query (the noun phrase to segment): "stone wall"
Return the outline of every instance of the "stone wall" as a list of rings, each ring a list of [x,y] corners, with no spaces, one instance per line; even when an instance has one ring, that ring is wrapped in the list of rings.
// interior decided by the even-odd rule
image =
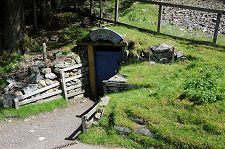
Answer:
[[[74,69],[73,71],[65,73],[65,77],[69,77],[78,75],[86,73],[82,77],[76,80],[72,80],[66,84],[69,86],[78,84],[84,82],[86,85],[76,89],[76,91],[80,89],[80,90],[84,90],[84,94],[88,96],[89,92],[89,88],[88,65],[85,55],[80,56],[76,54],[72,53],[66,55],[62,53],[62,50],[57,52],[49,53],[47,61],[42,61],[42,55],[38,55],[31,57],[25,58],[23,62],[21,62],[15,70],[8,76],[7,83],[0,95],[0,107],[13,107],[14,105],[13,99],[17,98],[21,96],[27,95],[33,92],[41,89],[56,83],[60,83],[60,70],[78,64],[82,64],[82,67],[78,69]],[[56,91],[62,89],[61,85],[46,91],[42,93],[35,95],[29,98],[32,98]],[[69,91],[72,92],[72,90]]]

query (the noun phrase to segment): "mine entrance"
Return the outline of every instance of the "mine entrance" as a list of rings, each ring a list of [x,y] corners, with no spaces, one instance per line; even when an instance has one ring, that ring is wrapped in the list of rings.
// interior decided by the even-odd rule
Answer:
[[[107,80],[113,76],[118,72],[120,68],[120,64],[122,57],[122,47],[116,46],[94,46],[95,56],[95,65],[96,79],[96,83],[99,96],[100,95],[102,95],[102,82],[103,80]]]

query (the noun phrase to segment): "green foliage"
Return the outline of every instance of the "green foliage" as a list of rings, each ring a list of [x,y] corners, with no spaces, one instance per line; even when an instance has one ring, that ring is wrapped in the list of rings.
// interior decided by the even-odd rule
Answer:
[[[219,100],[218,95],[219,86],[218,83],[218,79],[223,76],[224,72],[224,69],[220,67],[213,67],[205,66],[205,67],[193,76],[192,76],[186,80],[183,87],[185,91],[184,94],[188,96],[192,100],[198,103],[207,103],[214,102],[218,100]]]

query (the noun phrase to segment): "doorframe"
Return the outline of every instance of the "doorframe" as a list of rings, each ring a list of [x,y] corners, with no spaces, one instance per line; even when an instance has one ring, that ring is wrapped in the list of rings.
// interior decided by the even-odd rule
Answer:
[[[89,73],[90,87],[91,95],[90,93],[91,97],[90,98],[96,101],[98,96],[97,93],[97,85],[96,80],[95,63],[95,55],[94,46],[117,46],[122,47],[122,53],[123,51],[123,50],[127,49],[128,45],[128,43],[126,42],[121,42],[117,44],[114,44],[110,42],[98,42],[98,41],[93,43],[91,42],[82,42],[78,43],[78,45],[82,45],[87,46],[88,52],[88,57],[89,69]]]

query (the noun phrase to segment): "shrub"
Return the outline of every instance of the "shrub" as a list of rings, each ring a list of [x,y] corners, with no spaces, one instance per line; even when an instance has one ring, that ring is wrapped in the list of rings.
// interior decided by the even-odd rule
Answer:
[[[187,78],[183,86],[184,90],[184,94],[191,99],[191,100],[200,104],[203,103],[207,103],[214,102],[222,98],[223,94],[221,97],[218,81],[224,74],[224,70],[223,68],[218,66],[214,67],[205,66],[203,69],[196,73],[196,75],[191,77]]]

